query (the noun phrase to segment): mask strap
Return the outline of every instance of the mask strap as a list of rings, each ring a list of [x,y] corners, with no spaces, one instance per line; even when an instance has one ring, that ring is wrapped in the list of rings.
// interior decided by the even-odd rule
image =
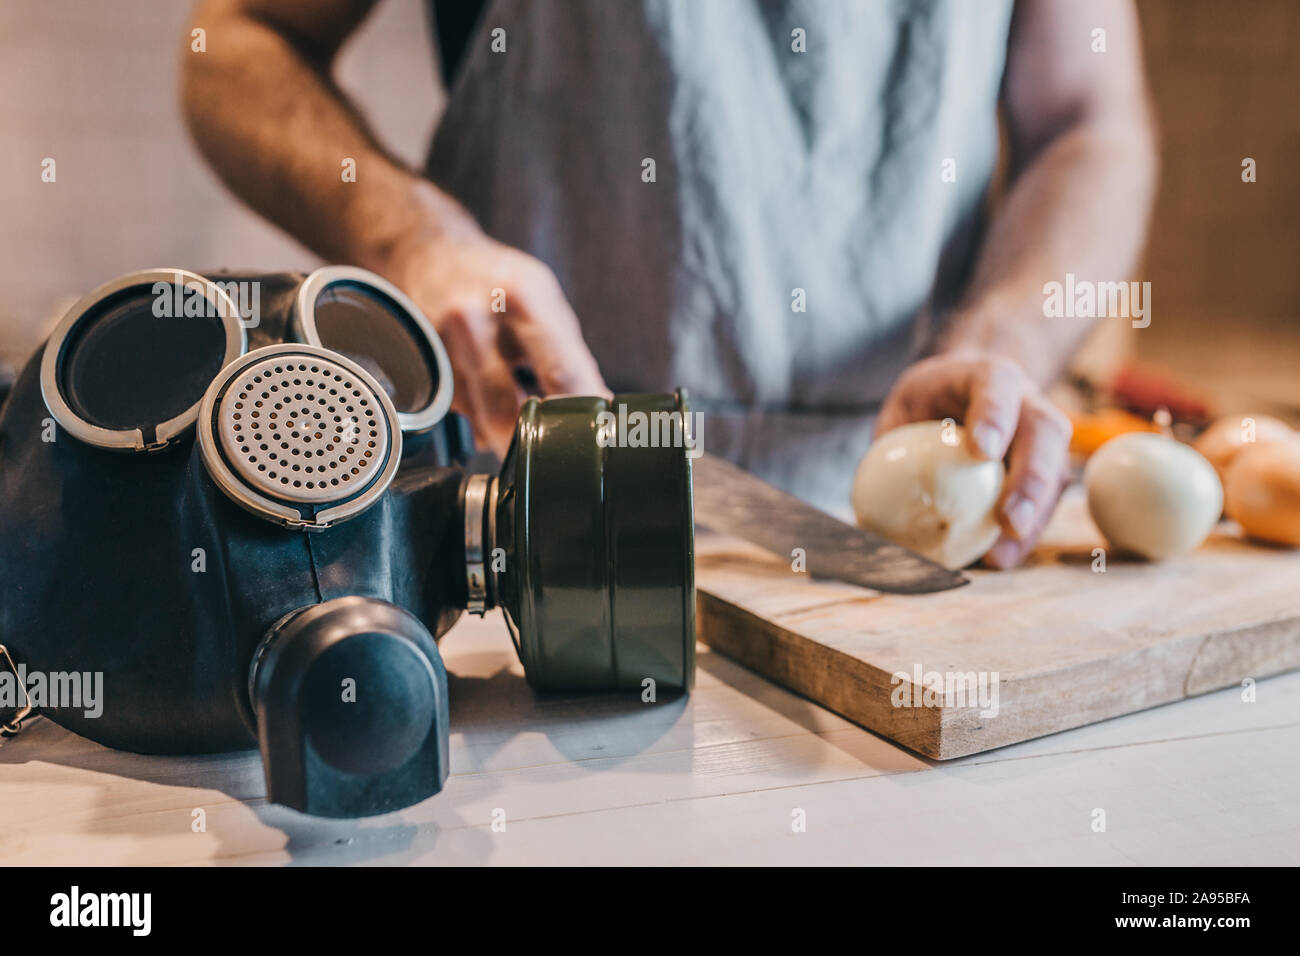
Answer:
[[[0,664],[7,665],[21,688],[24,702],[9,721],[0,723],[0,739],[14,736],[22,730],[23,721],[32,714],[33,710],[30,694],[6,646],[0,643]]]

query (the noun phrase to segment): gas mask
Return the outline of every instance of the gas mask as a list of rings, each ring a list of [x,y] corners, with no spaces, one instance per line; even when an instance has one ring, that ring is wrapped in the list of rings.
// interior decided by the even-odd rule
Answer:
[[[530,399],[521,410],[510,449],[497,475],[464,473],[465,441],[446,416],[453,392],[448,356],[430,324],[400,289],[359,268],[331,267],[308,274],[198,274],[170,268],[134,273],[104,285],[76,304],[20,374],[0,414],[0,671],[20,671],[18,713],[31,701],[34,674],[47,679],[36,709],[68,729],[114,748],[158,754],[261,749],[270,800],[319,816],[352,817],[398,810],[440,791],[448,773],[448,681],[436,642],[462,613],[500,608],[530,683],[538,691],[688,691],[694,672],[693,532],[690,459],[680,447],[622,442],[617,429],[634,415],[687,418],[681,393]],[[102,700],[93,710],[52,693],[61,675],[102,675]]]

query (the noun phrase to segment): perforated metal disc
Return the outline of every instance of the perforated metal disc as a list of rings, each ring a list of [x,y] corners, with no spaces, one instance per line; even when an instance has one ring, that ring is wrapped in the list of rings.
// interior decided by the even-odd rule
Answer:
[[[282,523],[320,528],[365,509],[386,487],[400,459],[401,438],[395,408],[371,376],[344,356],[311,345],[280,345],[254,351],[224,371],[205,397],[200,438],[206,466],[225,492],[246,508]]]
[[[389,450],[388,430],[382,420],[382,408],[373,390],[350,371],[326,359],[289,356],[272,356],[247,368],[229,385],[219,406],[218,429],[223,449],[236,472],[249,484],[267,494],[293,501],[320,503],[346,497],[363,487],[379,472]]]

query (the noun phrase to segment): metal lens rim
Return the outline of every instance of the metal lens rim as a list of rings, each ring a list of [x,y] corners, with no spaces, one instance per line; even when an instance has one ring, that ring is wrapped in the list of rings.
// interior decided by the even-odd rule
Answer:
[[[300,341],[324,348],[316,323],[315,306],[322,293],[334,284],[350,284],[370,287],[402,308],[415,331],[424,338],[434,359],[438,379],[436,391],[430,403],[415,412],[396,412],[402,433],[417,433],[426,431],[439,423],[449,411],[453,397],[454,387],[449,357],[440,338],[427,318],[415,303],[394,284],[371,272],[357,267],[336,265],[319,268],[308,275],[299,287],[294,305],[293,332]]]
[[[489,591],[488,572],[491,562],[486,560],[485,555],[494,545],[494,540],[489,532],[485,541],[485,515],[493,512],[495,477],[484,474],[468,475],[464,481],[464,540],[466,567],[467,612],[480,617],[486,613]]]
[[[155,425],[153,442],[147,442],[141,428],[111,429],[96,425],[81,417],[64,398],[60,385],[60,376],[66,344],[85,318],[107,298],[132,288],[160,283],[179,284],[186,288],[199,287],[222,319],[225,336],[225,349],[222,361],[223,369],[247,351],[247,335],[237,307],[224,290],[210,279],[188,270],[176,268],[154,268],[129,273],[101,285],[78,300],[64,315],[45,345],[41,365],[40,382],[43,399],[50,414],[64,430],[86,444],[110,450],[134,452],[158,450],[168,445],[194,425],[200,413],[202,398],[178,415]]]
[[[247,353],[239,360],[228,364],[209,386],[202,401],[199,416],[198,438],[203,463],[209,475],[226,496],[251,513],[293,529],[313,531],[325,529],[364,512],[384,493],[399,467],[402,455],[402,436],[395,407],[380,385],[364,368],[341,354],[319,346],[299,343],[269,345]],[[217,430],[219,400],[233,380],[247,368],[275,356],[299,356],[331,363],[346,369],[376,395],[389,436],[388,460],[364,488],[338,505],[312,510],[309,506],[294,507],[289,503],[275,500],[254,490],[234,472],[225,459]]]

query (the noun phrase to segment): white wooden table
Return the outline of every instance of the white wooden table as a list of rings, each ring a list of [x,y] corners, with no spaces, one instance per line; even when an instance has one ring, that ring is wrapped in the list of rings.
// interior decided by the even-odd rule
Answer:
[[[927,761],[791,694],[701,646],[694,695],[648,705],[619,698],[539,698],[528,689],[499,618],[463,621],[441,644],[451,677],[451,777],[442,794],[403,812],[362,821],[325,821],[267,804],[257,754],[167,759],[114,752],[39,720],[0,748],[0,864],[479,864],[978,864],[1294,864],[1300,862],[1300,672],[1259,682],[1253,704],[1233,689],[945,764]],[[1105,832],[1093,832],[1097,808],[1105,812]]]

